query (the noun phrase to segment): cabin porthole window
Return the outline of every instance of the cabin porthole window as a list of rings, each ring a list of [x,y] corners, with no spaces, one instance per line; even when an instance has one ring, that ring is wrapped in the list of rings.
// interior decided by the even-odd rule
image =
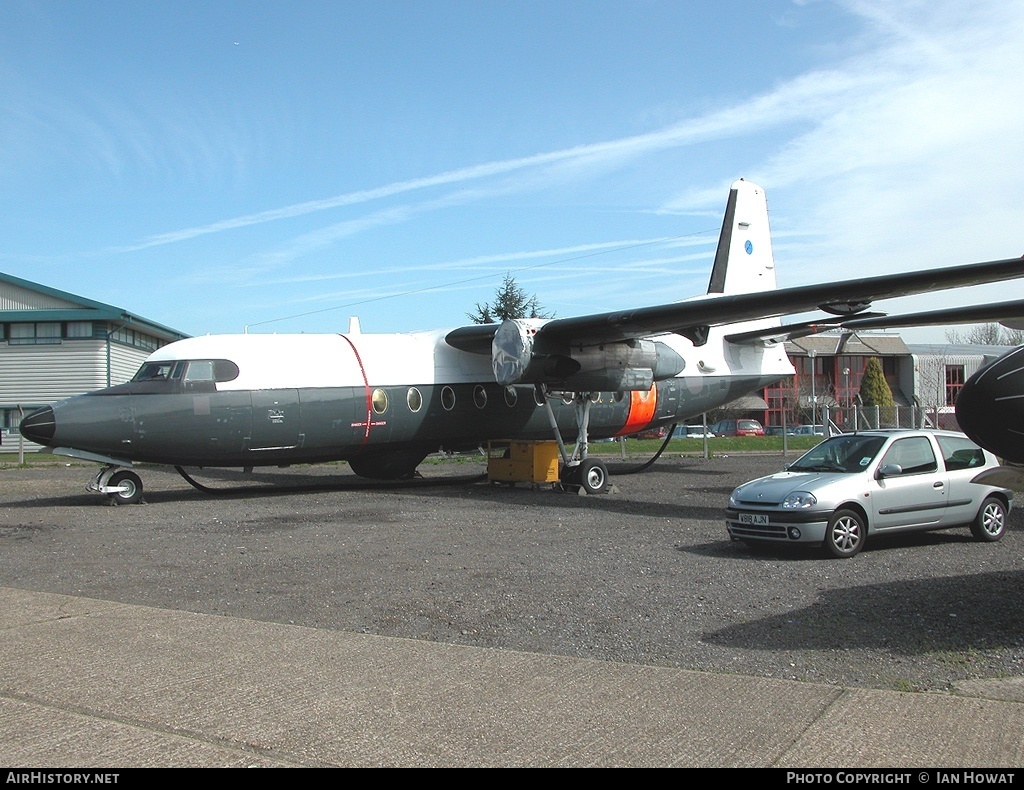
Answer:
[[[478,409],[483,409],[487,403],[487,395],[486,391],[482,385],[477,385],[474,389],[473,397],[474,399],[474,403]]]
[[[387,410],[388,404],[388,400],[387,393],[382,389],[373,389],[371,400],[373,411],[377,414],[382,414]]]
[[[422,396],[419,390],[415,387],[409,387],[407,394],[407,405],[411,412],[418,412],[422,406]]]
[[[511,386],[506,386],[504,392],[504,398],[506,403],[510,408],[515,406],[517,402],[518,396],[516,389]]]
[[[441,396],[441,402],[443,407],[446,411],[450,411],[455,407],[456,398],[454,390],[450,386],[446,386],[442,389]]]

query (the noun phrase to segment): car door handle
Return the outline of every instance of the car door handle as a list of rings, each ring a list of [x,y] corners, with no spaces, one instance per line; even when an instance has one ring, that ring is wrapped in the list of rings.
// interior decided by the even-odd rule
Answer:
[[[944,484],[940,481],[933,483],[933,488],[942,488]]]

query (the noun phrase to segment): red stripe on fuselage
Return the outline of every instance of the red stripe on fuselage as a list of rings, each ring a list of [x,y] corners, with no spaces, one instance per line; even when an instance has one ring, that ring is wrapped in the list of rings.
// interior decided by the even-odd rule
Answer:
[[[656,411],[657,401],[657,383],[648,392],[630,391],[630,406],[625,425],[616,435],[629,435],[645,428],[653,419]]]
[[[349,345],[357,361],[363,379],[364,385],[366,411],[366,415],[363,444],[368,444],[370,431],[373,422],[372,401],[372,395],[366,372],[359,353],[354,344],[347,335],[339,334]]]

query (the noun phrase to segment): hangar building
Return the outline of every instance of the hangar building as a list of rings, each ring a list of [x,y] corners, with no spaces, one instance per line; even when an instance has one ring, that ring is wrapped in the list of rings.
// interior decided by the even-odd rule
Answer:
[[[98,302],[0,273],[0,431],[7,451],[15,436],[21,410],[28,411],[60,399],[126,381],[133,376],[145,358],[154,350],[187,335],[130,313],[121,308]]]

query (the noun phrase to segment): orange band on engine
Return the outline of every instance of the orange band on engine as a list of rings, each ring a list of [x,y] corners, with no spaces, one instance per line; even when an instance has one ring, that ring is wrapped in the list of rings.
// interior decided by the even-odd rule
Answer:
[[[630,404],[626,422],[624,426],[616,435],[627,435],[635,433],[645,428],[653,419],[656,411],[657,401],[657,384],[654,384],[648,392],[630,391]]]

